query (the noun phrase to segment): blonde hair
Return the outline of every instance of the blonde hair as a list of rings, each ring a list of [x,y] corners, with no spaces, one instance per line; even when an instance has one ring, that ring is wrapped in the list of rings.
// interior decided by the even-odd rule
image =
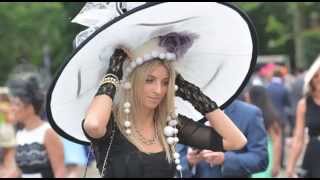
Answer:
[[[131,143],[136,144],[131,137],[126,136],[124,125],[124,121],[126,121],[126,115],[123,111],[123,107],[124,102],[129,101],[131,104],[131,112],[129,115],[129,119],[132,123],[136,123],[135,122],[136,115],[138,111],[137,106],[138,108],[142,104],[141,91],[141,87],[143,87],[148,73],[150,73],[156,66],[163,65],[167,69],[169,76],[168,89],[166,94],[164,98],[155,110],[154,121],[155,119],[155,126],[157,130],[158,134],[158,138],[166,153],[166,158],[170,163],[173,159],[171,155],[174,150],[167,144],[165,136],[163,130],[167,125],[167,119],[174,109],[175,109],[174,105],[175,89],[174,91],[175,84],[175,80],[176,74],[172,62],[165,61],[158,59],[154,59],[143,64],[135,68],[132,72],[128,77],[128,79],[131,83],[132,87],[128,94],[121,88],[117,93],[118,100],[115,104],[113,111],[115,115],[115,120],[118,127],[123,135],[128,138]]]

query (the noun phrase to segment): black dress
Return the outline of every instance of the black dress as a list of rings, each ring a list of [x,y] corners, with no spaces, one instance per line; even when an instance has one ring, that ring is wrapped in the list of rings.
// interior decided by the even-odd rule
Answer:
[[[114,136],[107,161],[104,177],[121,178],[133,178],[137,177],[141,178],[145,178],[149,177],[154,178],[168,178],[173,177],[176,173],[175,164],[171,164],[167,161],[165,152],[147,154],[141,151],[134,145],[126,139],[118,129],[113,119],[112,115],[108,124],[105,136],[99,139],[95,139],[89,136],[85,131],[82,124],[83,131],[89,140],[91,141],[97,163],[97,167],[100,173],[101,174],[107,150],[108,149],[113,129],[115,130]],[[222,151],[222,137],[214,131],[214,129],[192,120],[182,115],[179,115],[180,124],[178,125],[179,133],[178,132],[179,143],[202,149],[210,149],[216,151]]]
[[[308,96],[306,100],[306,116],[305,114],[306,122],[306,127],[308,127],[308,132],[310,139],[306,149],[302,168],[307,171],[306,172],[305,176],[308,177],[313,178],[317,177],[318,179],[320,176],[320,154],[319,156],[320,148],[320,106],[316,104],[312,97]]]

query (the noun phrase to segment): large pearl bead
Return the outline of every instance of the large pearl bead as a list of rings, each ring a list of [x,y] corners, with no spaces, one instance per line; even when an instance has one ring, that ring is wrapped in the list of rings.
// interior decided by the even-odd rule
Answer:
[[[179,172],[182,168],[182,166],[181,165],[177,165],[176,168]]]
[[[148,61],[152,58],[150,54],[145,54],[143,58],[144,58],[144,61]]]
[[[139,56],[136,60],[137,65],[141,65],[143,63],[143,59],[140,57]]]
[[[174,138],[172,137],[168,137],[167,139],[167,143],[170,145],[174,144]]]
[[[168,60],[172,60],[176,59],[176,55],[173,53],[166,53],[166,57]]]
[[[132,105],[128,102],[125,102],[124,104],[124,108],[130,108],[131,106]]]
[[[128,128],[131,126],[131,122],[129,121],[125,121],[124,124],[125,127]]]
[[[178,124],[177,120],[170,120],[169,123],[170,126],[176,126]]]
[[[175,91],[177,91],[179,87],[176,85],[175,86]]]
[[[174,133],[174,129],[170,126],[166,126],[164,129],[164,134],[168,137],[172,136]]]
[[[178,134],[178,129],[176,128],[174,128],[173,131],[174,134]]]
[[[124,112],[125,114],[129,114],[130,113],[130,109],[126,108],[125,107]]]
[[[131,129],[126,129],[125,133],[126,131],[126,134],[130,135],[131,133]]]
[[[180,158],[180,154],[176,152],[173,154],[174,159],[179,159]]]
[[[180,160],[178,159],[176,159],[175,161],[175,165],[176,163],[177,165],[180,164]]]
[[[165,59],[166,58],[166,54],[164,53],[160,53],[159,56],[160,59]]]
[[[157,51],[153,51],[151,54],[153,58],[154,58],[158,57],[159,53]]]
[[[179,142],[179,138],[178,137],[174,137],[174,142],[177,143]]]

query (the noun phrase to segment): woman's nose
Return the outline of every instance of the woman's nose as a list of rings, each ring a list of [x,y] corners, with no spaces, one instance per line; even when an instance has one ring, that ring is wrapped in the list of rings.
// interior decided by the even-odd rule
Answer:
[[[162,84],[160,82],[156,82],[155,84],[154,91],[156,93],[159,95],[161,94],[162,90]]]

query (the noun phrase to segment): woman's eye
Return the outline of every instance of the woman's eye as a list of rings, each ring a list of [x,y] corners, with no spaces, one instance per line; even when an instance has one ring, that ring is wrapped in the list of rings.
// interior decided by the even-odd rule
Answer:
[[[153,81],[153,79],[146,79],[147,84],[148,83],[152,83]]]
[[[167,81],[166,80],[163,84],[166,86],[168,86],[169,82]]]

